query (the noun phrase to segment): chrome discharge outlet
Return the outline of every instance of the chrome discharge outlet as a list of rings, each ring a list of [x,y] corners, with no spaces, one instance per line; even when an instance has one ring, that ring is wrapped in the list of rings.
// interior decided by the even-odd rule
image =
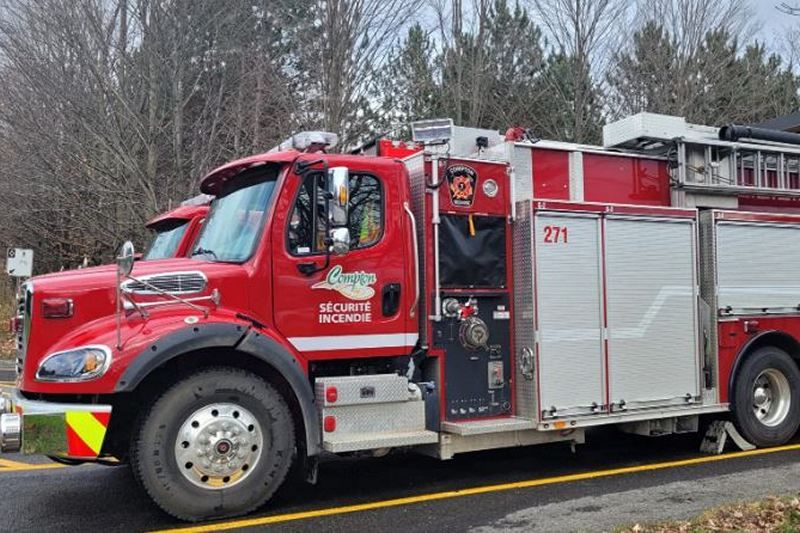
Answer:
[[[15,453],[21,451],[22,435],[22,416],[16,413],[11,412],[12,408],[10,399],[6,397],[0,397],[0,428],[0,453]]]

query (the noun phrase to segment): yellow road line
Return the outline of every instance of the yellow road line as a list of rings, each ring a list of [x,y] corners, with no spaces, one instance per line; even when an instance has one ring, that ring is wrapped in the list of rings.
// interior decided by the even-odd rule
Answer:
[[[15,468],[20,467],[29,466],[28,464],[9,460],[5,459],[0,459],[0,467],[7,468]]]
[[[65,465],[55,463],[33,464],[25,463],[3,459],[0,459],[0,474],[4,473],[26,471],[43,470],[59,468],[63,468]]]
[[[12,382],[0,381],[0,387],[11,387],[11,388],[15,387],[16,383],[14,382]]]
[[[772,448],[735,452],[722,455],[708,456],[642,465],[595,471],[559,476],[440,492],[373,502],[278,515],[237,520],[190,527],[160,530],[161,532],[196,533],[212,532],[258,526],[372,510],[401,506],[489,493],[514,490],[628,474],[709,463],[739,458],[800,450],[800,443]]]

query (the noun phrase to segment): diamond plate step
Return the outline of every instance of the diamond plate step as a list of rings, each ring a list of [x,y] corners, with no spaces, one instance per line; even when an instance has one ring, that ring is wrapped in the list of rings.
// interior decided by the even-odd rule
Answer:
[[[438,442],[438,433],[431,431],[421,430],[419,431],[376,433],[371,433],[357,435],[351,434],[345,434],[339,437],[334,433],[325,434],[322,447],[327,451],[334,453],[341,453],[345,452],[407,446],[423,444],[430,444]]]
[[[466,436],[504,432],[511,431],[519,431],[535,429],[537,425],[532,420],[514,417],[509,418],[485,420],[462,422],[443,422],[441,427],[444,432]]]

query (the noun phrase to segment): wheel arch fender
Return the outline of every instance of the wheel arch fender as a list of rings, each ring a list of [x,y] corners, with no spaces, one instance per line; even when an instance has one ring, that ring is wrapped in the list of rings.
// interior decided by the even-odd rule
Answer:
[[[751,338],[741,347],[731,368],[727,384],[729,401],[733,402],[735,391],[735,379],[745,359],[758,349],[767,346],[773,346],[784,350],[800,367],[800,342],[795,337],[784,331],[780,330],[768,330],[759,333]]]
[[[295,396],[301,414],[305,432],[306,452],[308,456],[317,455],[320,451],[321,438],[319,416],[315,401],[315,396],[308,378],[304,370],[297,359],[280,339],[268,334],[265,334],[254,329],[249,329],[237,347],[237,351],[244,353],[261,360],[274,368],[286,381]]]
[[[273,335],[271,331],[258,331],[251,327],[234,323],[213,323],[185,328],[175,331],[149,344],[149,348],[142,351],[132,361],[117,382],[115,392],[120,393],[133,392],[152,375],[170,363],[188,354],[205,350],[223,349],[260,363],[267,365],[284,380],[294,397],[304,427],[306,455],[313,456],[320,452],[321,437],[317,411],[312,388],[305,372],[298,360],[280,339]]]

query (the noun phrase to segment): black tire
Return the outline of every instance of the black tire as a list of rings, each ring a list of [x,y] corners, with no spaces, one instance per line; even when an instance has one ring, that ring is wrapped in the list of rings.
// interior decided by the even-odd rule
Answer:
[[[777,446],[786,443],[796,434],[800,425],[800,371],[791,357],[784,351],[776,347],[766,346],[748,354],[737,372],[733,386],[733,400],[731,404],[735,424],[740,433],[750,442],[759,447]],[[756,416],[754,394],[756,381],[762,373],[776,371],[784,377],[788,384],[788,410],[779,423],[766,424]]]
[[[69,458],[50,455],[46,456],[53,462],[68,466],[76,466],[84,464],[88,462],[83,460]]]
[[[284,481],[293,461],[295,442],[295,432],[290,410],[285,400],[276,389],[257,375],[240,369],[226,368],[210,368],[198,372],[175,384],[153,403],[134,435],[131,450],[131,464],[134,475],[157,505],[171,515],[181,520],[194,521],[242,515],[257,509],[271,497]],[[231,487],[205,488],[197,486],[181,471],[176,458],[176,447],[179,431],[195,412],[220,403],[239,405],[248,411],[260,425],[262,441],[260,456],[250,471]]]

